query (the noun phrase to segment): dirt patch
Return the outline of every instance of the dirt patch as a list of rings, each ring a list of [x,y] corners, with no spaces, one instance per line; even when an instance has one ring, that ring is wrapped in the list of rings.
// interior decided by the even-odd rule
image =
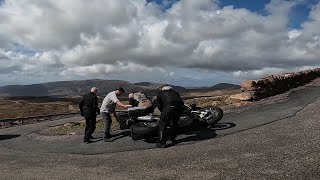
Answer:
[[[58,135],[60,136],[55,135],[49,136],[36,133],[30,133],[32,134],[28,134],[27,137],[34,140],[43,141],[70,141],[74,140],[80,136],[78,135]]]
[[[67,135],[71,136],[78,135],[82,135],[84,134],[85,126],[85,120],[80,120],[82,121],[68,123],[51,127],[40,132],[39,133],[40,135],[47,136],[62,136]],[[101,117],[97,119],[97,121],[95,133],[103,133],[104,131],[104,124],[102,119]],[[116,132],[120,130],[120,128],[119,124],[113,116],[112,118],[113,122],[112,123],[111,132],[115,133]]]

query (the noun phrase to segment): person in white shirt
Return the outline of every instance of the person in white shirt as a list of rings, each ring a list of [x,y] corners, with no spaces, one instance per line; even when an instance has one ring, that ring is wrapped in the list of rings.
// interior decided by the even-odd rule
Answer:
[[[132,105],[126,105],[119,101],[118,96],[120,96],[126,92],[124,90],[121,86],[114,91],[110,92],[104,99],[101,106],[100,110],[104,123],[104,137],[103,137],[105,142],[109,142],[113,140],[109,139],[113,136],[110,134],[111,124],[112,124],[111,113],[117,118],[117,116],[115,112],[116,105],[126,108],[132,107]]]

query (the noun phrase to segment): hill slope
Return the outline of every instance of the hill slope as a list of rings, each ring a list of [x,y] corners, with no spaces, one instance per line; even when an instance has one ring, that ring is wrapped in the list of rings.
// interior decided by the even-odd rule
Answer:
[[[149,82],[134,83],[130,83],[126,81],[116,80],[107,80],[93,79],[91,80],[65,81],[51,82],[39,84],[23,85],[12,85],[0,87],[0,95],[3,96],[69,96],[82,95],[90,91],[91,87],[99,87],[99,95],[106,95],[107,93],[116,89],[116,87],[122,86],[127,92],[135,92],[142,91],[150,95],[154,95],[157,93],[158,89],[162,84],[160,84]],[[195,89],[187,89],[183,87],[179,86],[173,86],[174,89],[181,93],[193,91],[209,91],[226,89],[239,88],[239,86],[231,84],[222,83],[211,87]]]

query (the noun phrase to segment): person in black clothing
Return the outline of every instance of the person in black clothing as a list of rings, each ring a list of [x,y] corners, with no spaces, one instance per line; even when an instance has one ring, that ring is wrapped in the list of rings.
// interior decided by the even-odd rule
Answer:
[[[139,100],[138,102],[135,98],[134,100],[134,93],[129,93],[128,97],[129,99],[129,104],[133,106],[131,107],[137,107],[139,104]]]
[[[154,103],[157,107],[161,113],[159,125],[159,141],[156,145],[160,148],[165,148],[167,139],[171,139],[172,145],[176,144],[176,133],[178,125],[178,120],[179,120],[181,116],[183,111],[184,103],[179,93],[173,90],[172,87],[166,85],[161,88],[161,90],[158,94],[156,99]]]
[[[98,104],[97,95],[98,89],[95,87],[93,87],[90,93],[84,95],[79,105],[81,116],[84,116],[86,121],[86,124],[84,138],[84,142],[89,143],[93,142],[90,140],[92,137],[92,135],[96,128],[96,118],[97,114],[100,114],[100,109],[98,108]]]

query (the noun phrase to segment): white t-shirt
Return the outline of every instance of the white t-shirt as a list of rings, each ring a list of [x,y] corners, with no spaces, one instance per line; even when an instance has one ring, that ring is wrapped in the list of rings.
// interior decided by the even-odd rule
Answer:
[[[100,111],[100,112],[104,112],[111,113],[115,112],[116,103],[119,101],[116,95],[116,91],[113,91],[109,93],[104,99],[101,106]]]

